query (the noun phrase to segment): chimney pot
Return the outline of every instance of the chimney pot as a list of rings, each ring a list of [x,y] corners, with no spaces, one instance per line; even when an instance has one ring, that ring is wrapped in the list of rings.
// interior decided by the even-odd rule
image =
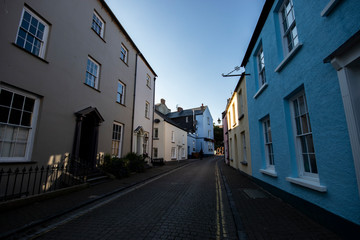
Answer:
[[[178,107],[177,111],[179,112],[183,111],[183,108],[179,107]]]
[[[165,104],[165,99],[162,98],[161,100],[161,104]]]

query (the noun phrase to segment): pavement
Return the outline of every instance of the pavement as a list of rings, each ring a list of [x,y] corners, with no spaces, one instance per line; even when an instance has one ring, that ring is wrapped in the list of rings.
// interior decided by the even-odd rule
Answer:
[[[226,188],[229,202],[232,208],[233,217],[237,227],[239,239],[342,239],[329,230],[307,217],[297,210],[286,203],[267,192],[257,185],[248,177],[225,164],[222,157],[219,157],[218,162]],[[177,162],[171,162],[164,165],[148,169],[143,173],[134,174],[127,178],[115,180],[89,187],[69,193],[46,199],[31,202],[22,206],[5,208],[0,206],[1,210],[0,219],[0,239],[14,239],[14,233],[21,231],[25,231],[35,226],[46,222],[72,211],[92,203],[98,200],[130,188],[135,185],[146,181],[178,168],[196,161],[202,161],[195,159],[190,159]]]

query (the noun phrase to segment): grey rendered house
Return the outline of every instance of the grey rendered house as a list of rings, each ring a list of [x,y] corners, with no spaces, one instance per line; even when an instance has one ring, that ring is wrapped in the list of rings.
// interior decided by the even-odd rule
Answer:
[[[136,68],[136,58],[140,52],[104,0],[72,1],[68,0],[58,1],[15,0],[0,2],[0,19],[5,25],[1,28],[0,49],[1,54],[0,61],[0,162],[2,166],[10,167],[17,166],[49,165],[57,163],[65,159],[70,155],[75,158],[79,158],[91,165],[100,154],[108,154],[123,156],[131,151],[134,97],[134,83]]]

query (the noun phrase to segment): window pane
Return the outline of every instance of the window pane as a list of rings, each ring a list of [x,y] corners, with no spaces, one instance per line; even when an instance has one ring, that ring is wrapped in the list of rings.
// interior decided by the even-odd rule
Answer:
[[[27,11],[24,11],[24,15],[23,18],[29,22],[30,22],[31,16]]]
[[[302,153],[308,153],[308,149],[306,141],[306,137],[300,137],[302,149]]]
[[[26,144],[27,143],[16,143],[14,146],[14,150],[12,158],[13,157],[23,157],[25,156]]]
[[[17,142],[27,142],[29,131],[29,129],[24,128],[20,128],[18,129],[17,138]]]
[[[311,153],[315,153],[313,142],[312,134],[308,135],[307,134],[306,139],[308,148],[308,152]]]
[[[9,121],[9,123],[13,124],[18,125],[20,124],[21,114],[22,112],[18,110],[14,109],[11,109]]]
[[[30,127],[31,125],[32,113],[27,112],[23,112],[21,123],[22,126],[28,126]]]
[[[16,128],[11,126],[6,126],[5,130],[4,139],[4,140],[8,141],[12,141],[14,138],[15,140]]]
[[[0,125],[0,145],[1,147],[1,142],[4,138],[5,133],[6,129],[6,126],[4,125]]]
[[[311,172],[314,173],[318,173],[316,161],[315,154],[309,154],[311,167]]]
[[[11,146],[12,144],[8,142],[2,142],[4,143],[0,146],[2,147],[0,153],[1,154],[0,157],[10,157],[10,154],[12,146]]]
[[[303,154],[303,159],[304,171],[306,172],[310,172],[310,167],[309,163],[308,156],[307,154]]]
[[[6,106],[10,107],[12,99],[13,93],[10,92],[2,89],[0,93],[0,105]]]
[[[21,27],[25,29],[27,31],[30,25],[28,21],[24,19],[22,22]]]
[[[302,132],[303,134],[308,133],[309,133],[308,123],[307,119],[307,115],[303,115],[299,118],[301,118]]]
[[[24,108],[25,111],[33,112],[33,108],[34,106],[35,100],[30,98],[26,98]]]
[[[22,110],[23,108],[24,100],[24,96],[18,95],[19,94],[14,94],[13,102],[12,107],[13,108],[19,109]]]

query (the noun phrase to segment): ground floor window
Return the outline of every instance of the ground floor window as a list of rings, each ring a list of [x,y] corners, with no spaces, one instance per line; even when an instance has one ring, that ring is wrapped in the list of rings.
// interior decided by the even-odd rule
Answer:
[[[154,158],[158,158],[158,148],[153,148],[153,156]]]
[[[119,123],[115,122],[113,124],[112,144],[112,155],[114,156],[121,157],[122,140],[123,130],[123,125]]]
[[[299,93],[291,99],[292,105],[292,115],[296,144],[297,157],[299,168],[299,176],[306,176],[318,178],[318,172],[316,159],[312,133],[307,103],[304,90]]]
[[[29,161],[32,148],[38,110],[39,104],[39,99],[35,96],[21,91],[17,91],[6,88],[0,86],[0,161],[8,162],[19,161]]]

